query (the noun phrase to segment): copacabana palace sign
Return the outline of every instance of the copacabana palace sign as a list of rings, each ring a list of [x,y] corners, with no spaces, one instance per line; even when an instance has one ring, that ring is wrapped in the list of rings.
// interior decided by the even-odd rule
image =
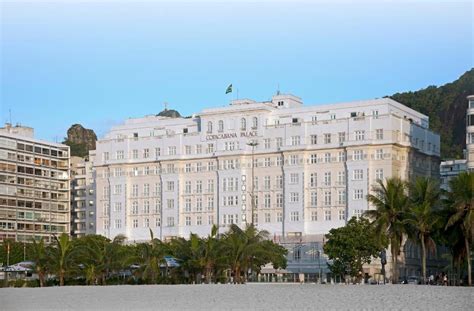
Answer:
[[[234,133],[236,132],[232,133],[227,133],[215,134],[207,135],[206,138],[207,141],[211,140],[215,140],[232,138],[236,138],[238,137],[238,133]],[[240,137],[253,137],[257,136],[257,131],[251,131],[247,132],[240,132]]]

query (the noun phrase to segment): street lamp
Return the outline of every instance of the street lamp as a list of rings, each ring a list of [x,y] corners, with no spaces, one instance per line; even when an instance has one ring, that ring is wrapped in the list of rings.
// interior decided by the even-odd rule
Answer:
[[[254,212],[255,208],[254,191],[254,185],[255,187],[254,178],[254,166],[255,168],[254,161],[254,152],[255,148],[258,144],[258,142],[254,140],[249,142],[248,141],[247,145],[252,147],[252,164],[251,177],[252,181],[251,196],[251,221],[252,227],[254,224]]]

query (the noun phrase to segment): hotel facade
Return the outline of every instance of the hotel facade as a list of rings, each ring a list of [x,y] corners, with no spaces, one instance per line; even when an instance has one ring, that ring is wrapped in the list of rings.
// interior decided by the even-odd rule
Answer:
[[[65,145],[34,139],[34,130],[28,127],[7,125],[0,129],[0,242],[7,239],[29,242],[32,238],[39,239],[44,239],[46,243],[51,242],[53,235],[64,233],[69,234],[70,228],[69,162],[69,147]]]
[[[97,233],[112,238],[119,234],[125,234],[130,241],[149,240],[151,229],[156,237],[165,240],[180,236],[187,237],[193,232],[206,237],[215,223],[223,234],[230,224],[246,225],[252,222],[259,228],[269,231],[272,238],[279,242],[317,243],[313,250],[320,253],[324,234],[333,228],[343,226],[353,216],[358,216],[371,207],[365,198],[376,181],[395,176],[408,180],[416,176],[428,176],[439,177],[440,136],[430,131],[428,117],[388,98],[318,106],[304,106],[301,99],[295,96],[277,94],[268,101],[260,102],[244,99],[232,101],[228,107],[206,109],[190,117],[163,117],[154,115],[126,120],[124,124],[113,127],[97,144],[94,165],[96,172]]]

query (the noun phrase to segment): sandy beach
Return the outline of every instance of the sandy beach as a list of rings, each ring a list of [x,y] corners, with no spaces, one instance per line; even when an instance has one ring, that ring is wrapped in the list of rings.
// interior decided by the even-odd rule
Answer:
[[[318,310],[326,309],[349,310],[385,310],[389,309],[408,310],[468,310],[474,306],[474,288],[406,285],[351,285],[279,284],[247,284],[245,285],[158,285],[90,287],[76,286],[72,287],[32,288],[6,288],[0,289],[1,310]]]

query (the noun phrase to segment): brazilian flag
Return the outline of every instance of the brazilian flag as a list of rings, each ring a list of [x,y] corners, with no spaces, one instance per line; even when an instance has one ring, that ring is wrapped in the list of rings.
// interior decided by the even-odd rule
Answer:
[[[225,94],[232,93],[232,84],[230,84],[227,88]]]

